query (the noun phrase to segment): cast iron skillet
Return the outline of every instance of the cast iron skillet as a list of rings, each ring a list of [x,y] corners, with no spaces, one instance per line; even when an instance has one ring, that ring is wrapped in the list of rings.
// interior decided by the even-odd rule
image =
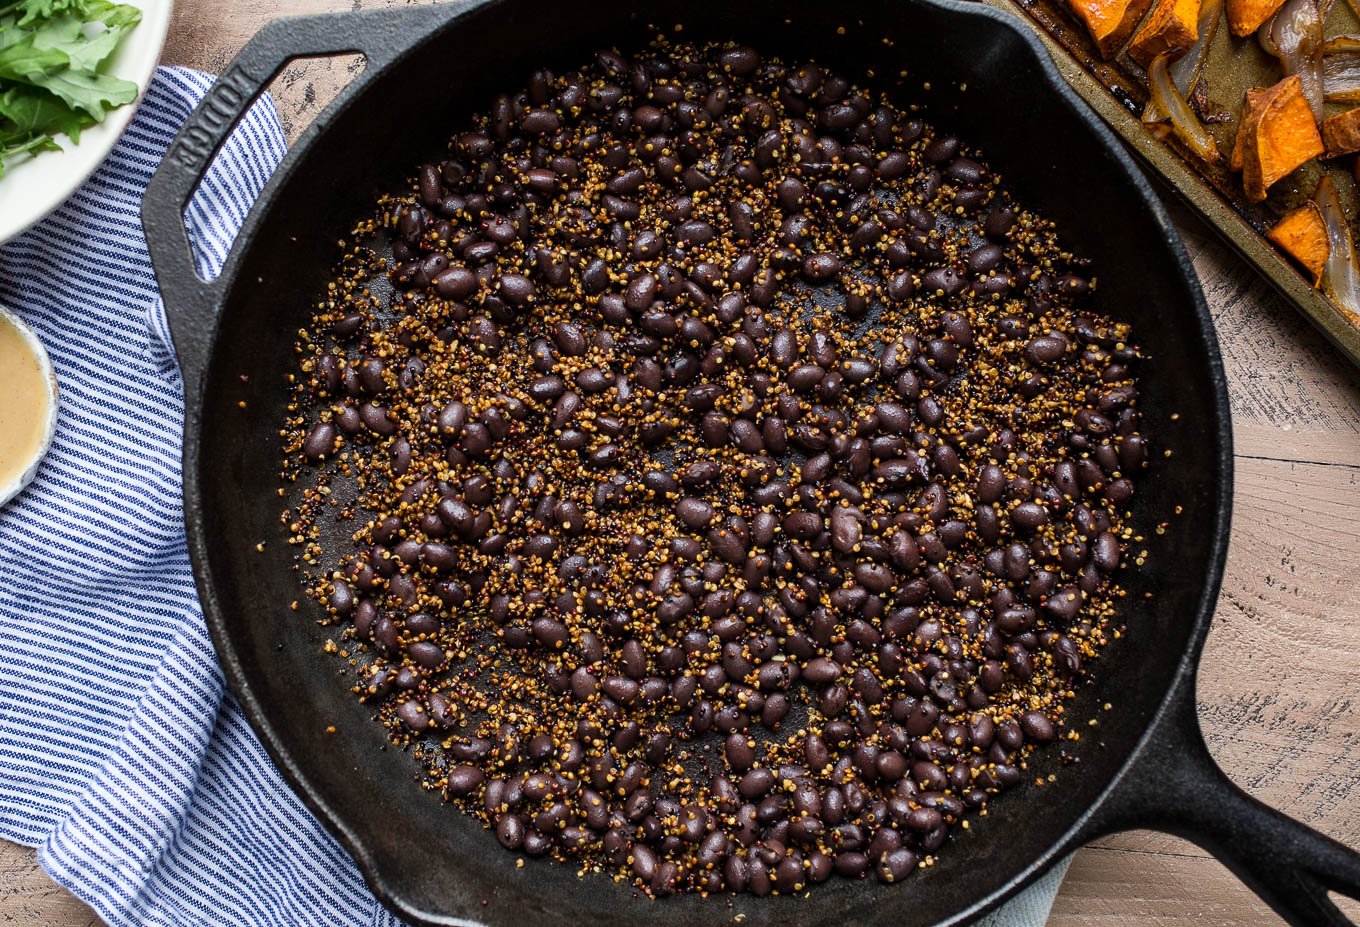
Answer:
[[[1212,851],[1293,924],[1346,924],[1326,891],[1360,894],[1360,855],[1245,796],[1215,767],[1202,741],[1194,708],[1194,670],[1212,615],[1226,551],[1232,487],[1229,408],[1215,334],[1191,265],[1165,213],[1113,137],[1063,84],[1040,45],[1007,15],[954,0],[688,0],[565,2],[483,0],[467,4],[300,18],[272,23],[247,45],[192,116],[152,181],[144,205],[145,228],[178,349],[186,390],[184,481],[189,544],[204,610],[228,680],[261,740],[289,782],[353,855],[377,895],[396,913],[414,922],[517,924],[641,923],[669,927],[745,916],[745,924],[960,924],[1001,903],[1070,851],[1100,835],[1137,826],[1184,834]],[[908,72],[926,82],[930,118],[979,146],[1022,201],[1043,210],[1099,271],[1102,310],[1131,320],[1149,356],[1142,383],[1146,430],[1173,456],[1156,455],[1133,514],[1145,537],[1146,566],[1128,573],[1127,635],[1111,647],[1072,709],[1074,718],[1099,718],[1077,747],[1080,765],[1058,768],[1055,755],[1038,759],[1029,772],[1056,780],[1006,793],[929,868],[895,887],[833,879],[804,897],[648,899],[601,876],[578,877],[573,866],[537,861],[518,869],[489,833],[417,786],[412,759],[385,749],[385,732],[352,696],[340,662],[320,658],[319,612],[289,610],[299,593],[275,491],[294,333],[305,323],[352,221],[368,212],[374,195],[438,153],[459,121],[541,65],[566,70],[606,43],[637,47],[650,35],[647,24],[677,25],[689,36],[739,39],[789,59],[812,57],[854,76]],[[206,165],[246,106],[289,59],[347,51],[365,53],[367,69],[301,137],[263,192],[218,280],[204,283],[195,272],[181,213]]]

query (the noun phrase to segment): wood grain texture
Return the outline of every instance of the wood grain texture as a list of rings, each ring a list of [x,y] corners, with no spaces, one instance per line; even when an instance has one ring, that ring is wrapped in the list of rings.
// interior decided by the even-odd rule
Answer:
[[[39,866],[31,849],[0,841],[0,927],[98,927],[103,923],[92,910],[53,882]]]
[[[1201,719],[1215,757],[1236,781],[1253,794],[1355,848],[1360,843],[1360,582],[1356,582],[1360,532],[1360,377],[1321,337],[1187,212],[1173,207],[1203,282],[1221,339],[1234,411],[1237,477],[1233,535],[1223,590],[1200,670],[1198,694]],[[1054,906],[1052,927],[1235,927],[1281,923],[1220,864],[1191,843],[1156,833],[1134,832],[1110,837],[1079,852]],[[397,5],[401,0],[179,0],[164,61],[218,71],[257,28],[275,15]],[[85,927],[99,923],[89,908],[54,886],[35,864],[31,850],[0,843],[0,926]],[[283,70],[272,86],[289,137],[295,136],[354,74],[355,58],[300,61]],[[1360,905],[1346,904],[1353,917],[1360,918]]]

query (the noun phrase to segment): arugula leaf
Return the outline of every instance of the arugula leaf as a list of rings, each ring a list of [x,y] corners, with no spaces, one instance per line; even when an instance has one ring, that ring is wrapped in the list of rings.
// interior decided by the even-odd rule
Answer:
[[[100,71],[128,32],[140,22],[141,14],[135,7],[106,0],[0,0],[0,177],[6,161],[59,147],[54,137],[65,134],[77,143],[82,130],[103,120],[109,110],[136,100],[138,86]]]
[[[24,13],[18,25],[26,26],[40,19],[49,18],[68,11],[82,12],[82,0],[20,0],[17,7]]]
[[[80,48],[73,52],[67,51],[73,66],[93,70],[105,62],[121,42],[126,34],[136,27],[141,20],[141,12],[133,7],[125,6],[112,7],[108,13],[100,16],[92,21],[103,25],[103,29],[92,35],[87,34],[86,40]]]
[[[0,149],[0,178],[3,178],[5,159],[22,154],[28,154],[50,150],[61,150],[51,135],[42,135],[19,144],[7,145]]]
[[[58,96],[73,108],[81,109],[96,119],[102,119],[107,109],[136,99],[137,85],[96,71],[96,67],[114,48],[123,30],[107,29],[93,41],[84,36],[85,23],[68,14],[46,20],[33,32],[30,42],[34,54],[21,58],[30,70],[27,76],[9,75],[15,78],[45,89]],[[25,54],[22,44],[0,51],[0,77],[5,76],[4,60],[7,53],[19,58]],[[57,68],[38,68],[46,62],[41,53],[62,57]],[[102,42],[103,36],[112,36],[113,42]]]
[[[67,56],[72,70],[93,71],[111,54],[126,33],[140,21],[140,12],[130,7],[111,7],[93,18],[83,20],[71,15],[63,15],[48,20],[33,33],[33,43],[37,49],[63,51]]]
[[[42,49],[35,46],[34,37],[30,37],[0,50],[0,79],[30,83],[43,79],[49,74],[68,66],[69,59],[65,53],[55,49]]]
[[[34,84],[49,91],[67,103],[70,107],[84,111],[98,121],[102,121],[108,110],[131,102],[137,98],[138,86],[134,83],[91,71],[81,71],[66,69],[45,76]]]
[[[0,95],[0,117],[4,117],[2,124],[8,130],[29,135],[68,135],[74,142],[78,142],[80,130],[94,124],[94,119],[87,114],[73,110],[60,99],[43,90],[16,87]]]
[[[0,49],[6,48],[30,37],[30,33],[26,30],[17,28],[17,16],[7,16],[0,13]]]

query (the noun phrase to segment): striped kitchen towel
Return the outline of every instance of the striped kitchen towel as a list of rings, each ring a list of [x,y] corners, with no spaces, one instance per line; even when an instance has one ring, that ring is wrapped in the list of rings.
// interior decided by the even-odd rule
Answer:
[[[287,788],[226,691],[198,605],[186,550],[180,498],[181,387],[140,226],[140,197],[171,139],[213,79],[182,68],[159,70],[133,123],[103,166],[60,210],[0,251],[0,301],[26,319],[48,347],[63,392],[56,441],[36,480],[0,517],[0,837],[37,847],[43,868],[113,925],[335,927],[397,924],[369,893],[352,861]],[[203,271],[215,273],[253,200],[286,148],[273,105],[266,99],[251,109],[208,174],[187,214]],[[1054,873],[995,916],[994,924],[1033,927],[1044,923],[1061,874]]]

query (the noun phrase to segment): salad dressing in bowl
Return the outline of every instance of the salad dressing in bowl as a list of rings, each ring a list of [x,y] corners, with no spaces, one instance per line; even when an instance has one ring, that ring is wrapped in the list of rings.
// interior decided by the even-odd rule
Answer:
[[[7,502],[31,481],[52,439],[56,419],[57,390],[49,359],[37,337],[12,314],[0,307],[0,390],[5,394],[5,402],[0,404],[0,504]]]

